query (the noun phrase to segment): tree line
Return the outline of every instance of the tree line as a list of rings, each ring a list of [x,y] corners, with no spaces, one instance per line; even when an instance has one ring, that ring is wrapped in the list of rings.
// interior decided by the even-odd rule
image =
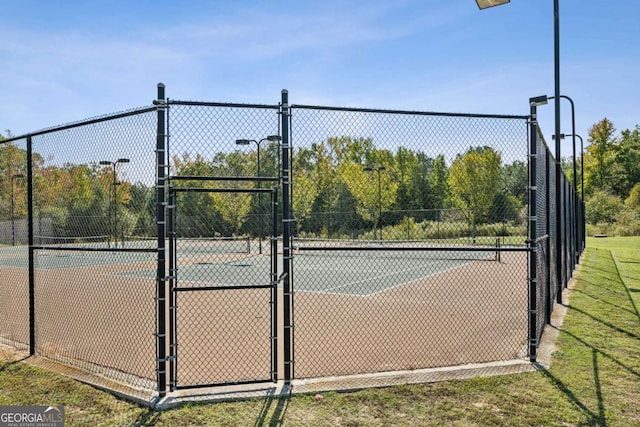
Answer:
[[[452,222],[450,211],[455,211],[455,221],[462,219],[473,233],[485,223],[520,224],[527,201],[527,165],[520,160],[504,165],[500,153],[488,146],[470,147],[448,163],[443,155],[431,156],[402,146],[393,151],[377,147],[372,138],[331,137],[295,150],[292,156],[293,197],[292,207],[296,221],[296,232],[319,236],[327,234],[372,232],[375,239],[381,228],[410,222],[414,225],[429,221]],[[112,197],[113,185],[110,167],[92,163],[55,165],[47,164],[42,157],[34,153],[34,203],[36,217],[53,219],[55,234],[61,236],[104,235],[154,235],[155,189],[142,183],[118,182],[116,189],[117,198],[114,205]],[[269,205],[267,197],[241,191],[250,188],[275,184],[246,181],[224,181],[224,187],[235,188],[239,192],[181,192],[175,201],[178,207],[177,228],[182,235],[197,237],[268,233],[260,224],[268,219]],[[257,151],[218,152],[206,159],[202,154],[173,156],[170,174],[176,176],[258,176]],[[24,217],[26,213],[26,180],[3,179],[0,188],[0,217],[10,219],[9,200],[14,202],[14,217]],[[3,177],[26,176],[26,152],[9,143],[0,145],[0,173]],[[260,176],[277,176],[280,156],[278,143],[270,143],[261,153]],[[173,181],[174,188],[213,187],[222,184],[208,181],[182,179]],[[114,230],[113,210],[117,208],[118,230]]]
[[[315,236],[370,234],[375,239],[383,228],[429,226],[436,221],[443,224],[463,222],[466,230],[460,233],[475,234],[484,227],[496,225],[491,233],[505,233],[505,225],[519,226],[525,223],[528,192],[528,165],[522,161],[504,162],[500,152],[488,146],[471,146],[448,161],[443,154],[433,156],[402,146],[394,150],[378,147],[373,139],[339,136],[298,148],[292,153],[293,205],[296,233]],[[95,163],[51,165],[34,152],[34,204],[37,217],[54,219],[54,234],[61,236],[118,234],[125,235],[152,235],[155,231],[155,189],[149,185],[124,181],[117,184],[115,207],[112,198],[113,185],[110,168]],[[591,128],[583,159],[576,159],[579,165],[584,160],[584,177],[578,176],[577,189],[580,194],[584,180],[587,222],[593,227],[624,227],[626,234],[640,234],[640,128],[622,131],[618,137],[612,122],[605,118]],[[195,237],[268,234],[262,222],[268,222],[270,207],[266,196],[241,191],[259,186],[266,187],[274,184],[245,181],[225,181],[224,186],[238,189],[237,193],[181,192],[176,200],[179,210],[177,229],[182,235]],[[258,152],[252,151],[217,152],[212,157],[183,155],[172,157],[170,174],[177,176],[278,176],[280,156],[278,144],[273,142],[262,149],[258,171]],[[0,218],[18,218],[26,216],[26,152],[10,143],[0,145]],[[196,180],[175,180],[174,187],[213,187],[222,183]],[[566,158],[561,161],[566,177],[572,182],[573,158]],[[118,216],[118,230],[114,231],[112,220],[115,208]]]
[[[613,122],[604,118],[589,129],[588,143],[583,159],[577,158],[578,165],[584,162],[584,190],[586,206],[586,220],[592,234],[601,233],[610,233],[622,235],[640,235],[640,125],[633,130],[625,129],[617,135]],[[565,159],[564,166],[568,167],[572,159]],[[582,181],[581,176],[577,186],[581,190]]]

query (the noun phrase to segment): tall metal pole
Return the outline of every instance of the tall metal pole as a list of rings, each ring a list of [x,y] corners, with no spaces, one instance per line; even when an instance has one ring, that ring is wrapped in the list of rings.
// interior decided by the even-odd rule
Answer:
[[[262,213],[261,204],[261,193],[258,193],[258,204],[259,226],[259,254],[262,254],[263,225]],[[266,139],[263,139],[257,142],[256,141],[257,147],[257,176],[259,177],[261,176],[261,172],[260,168],[261,164],[260,159],[260,143]],[[261,189],[262,184],[260,181],[258,184]]]
[[[579,204],[582,211],[584,213],[583,205],[584,201],[584,147],[583,138],[579,134],[575,134],[570,135],[575,139],[576,137],[580,140],[581,158],[581,186],[580,199],[576,203],[576,211]],[[580,218],[580,221],[575,222],[579,222],[582,227],[580,231],[580,235],[581,239],[580,244],[580,252],[584,251],[584,218]],[[577,192],[577,182],[576,184],[576,194]],[[578,229],[580,227],[577,225]],[[577,256],[579,257],[579,253]]]
[[[28,266],[29,271],[28,275],[29,289],[29,356],[35,355],[36,340],[35,321],[35,262],[34,237],[33,221],[34,215],[33,178],[33,158],[32,137],[28,135],[27,140],[27,206],[28,228]]]
[[[581,220],[582,228],[582,250],[584,250],[586,245],[586,220],[585,213],[584,190],[584,151],[583,140],[580,136],[581,146],[581,210],[582,216]]]
[[[568,96],[564,95],[560,95],[559,98],[563,98],[569,101],[571,106],[572,134],[568,136],[572,136],[573,172],[573,180],[574,188],[577,195],[577,169],[576,146],[576,140],[575,117],[575,105],[573,100]],[[577,204],[575,204],[573,213],[575,218],[577,218]],[[578,225],[575,221],[575,234],[577,237],[578,231]],[[576,250],[576,262],[580,261],[579,260],[579,254]],[[549,97],[550,100],[556,97]]]
[[[118,247],[118,223],[117,210],[118,212],[117,203],[117,180],[116,169],[117,161],[112,164],[113,173],[112,192],[113,207],[114,213],[114,231],[113,229],[114,237],[114,247]]]
[[[256,144],[257,148],[257,176],[260,177],[261,173],[260,146],[262,142],[268,141],[272,142],[281,140],[281,137],[278,135],[272,135],[267,137],[260,140],[246,139],[237,139],[236,142],[237,145],[248,145],[252,142]],[[263,221],[262,217],[261,196],[260,192],[257,197],[258,197],[259,233],[259,253],[262,254],[263,232]],[[259,188],[263,187],[261,181],[259,181]]]
[[[572,133],[573,161],[573,182],[574,192],[572,200],[573,200],[573,230],[572,247],[574,250],[575,264],[579,264],[580,253],[577,249],[578,223],[577,219],[578,211],[576,200],[577,196],[577,168],[576,151],[575,108],[573,100],[569,96],[560,95],[570,101],[571,107]]]
[[[530,249],[528,263],[529,268],[528,299],[528,335],[529,347],[528,351],[531,362],[535,362],[537,357],[538,336],[537,325],[538,310],[537,301],[538,286],[537,269],[537,254],[535,250],[537,247],[537,140],[537,107],[536,103],[530,100],[530,123],[529,127],[530,135],[529,140],[530,144],[529,151],[530,155],[529,166],[529,231],[528,242]]]
[[[113,177],[112,182],[111,200],[110,204],[113,211],[113,218],[112,231],[114,239],[114,247],[118,248],[117,247],[118,241],[118,225],[117,212],[118,208],[117,203],[117,185],[119,185],[117,178],[117,174],[116,169],[118,164],[123,163],[127,163],[131,161],[127,158],[120,158],[115,161],[111,161],[105,160],[99,162],[100,165],[109,165],[112,169],[112,173]],[[124,248],[124,234],[122,237],[122,244]]]
[[[290,109],[288,101],[288,90],[282,90],[281,109],[282,143],[282,161],[283,229],[283,311],[284,341],[283,345],[284,351],[284,382],[289,385],[294,375],[293,366],[294,361],[292,352],[293,328],[292,320],[293,300],[292,278],[291,229],[291,224],[293,220],[290,204],[291,167],[289,155],[290,153],[290,132],[289,127],[290,113]]]
[[[14,174],[11,178],[11,218],[12,240],[12,246],[15,246],[15,225],[14,204],[14,186],[15,176]]]
[[[561,222],[562,214],[561,157],[560,141],[561,127],[560,88],[560,55],[559,12],[559,0],[554,0],[554,76],[555,118],[555,156],[556,166],[555,170],[556,186],[555,192],[556,210],[556,270],[558,281],[558,290],[556,298],[557,303],[562,303],[562,288],[566,284],[560,283],[562,276],[562,226]]]
[[[153,102],[157,107],[156,157],[156,203],[157,239],[157,247],[158,251],[157,258],[156,297],[157,322],[156,329],[156,368],[159,397],[163,398],[166,394],[167,379],[166,332],[166,285],[167,281],[165,264],[166,256],[165,236],[166,232],[165,216],[166,178],[166,166],[165,162],[166,146],[166,112],[167,104],[165,96],[165,84],[159,83],[157,87],[157,99]]]
[[[379,230],[379,237],[381,241],[382,239],[382,229],[381,216],[382,212],[381,195],[381,168],[377,168],[378,180],[378,200],[379,214],[378,218]]]
[[[24,174],[15,174],[11,176],[11,217],[12,239],[12,246],[15,246],[15,224],[14,203],[15,205],[14,198],[14,193],[15,179],[20,178],[24,178]]]

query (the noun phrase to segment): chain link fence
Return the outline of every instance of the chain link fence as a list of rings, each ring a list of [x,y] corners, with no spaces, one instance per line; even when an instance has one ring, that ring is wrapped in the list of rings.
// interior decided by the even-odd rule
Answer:
[[[0,142],[0,247],[3,252],[0,279],[0,344],[12,345],[20,349],[28,349],[30,341],[29,300],[29,275],[27,253],[25,249],[27,216],[27,141],[23,137],[7,143]]]
[[[428,368],[526,357],[527,338],[526,291],[526,265],[525,244],[527,233],[527,126],[525,117],[505,116],[484,116],[318,107],[293,105],[291,122],[293,153],[293,211],[296,222],[293,263],[295,299],[295,378],[306,378]]]
[[[124,248],[124,236],[155,227],[155,196],[153,188],[154,151],[147,143],[155,134],[154,108],[143,108],[36,132],[27,138],[3,144],[3,164],[7,153],[16,152],[21,156],[12,160],[12,198],[14,227],[10,242],[3,234],[2,263],[2,301],[11,306],[3,311],[1,337],[8,343],[27,344],[32,353],[142,388],[157,389],[155,354],[155,274],[153,270],[157,257],[156,251],[140,251]],[[137,270],[152,270],[150,277],[138,277]]]
[[[539,338],[584,246],[583,205],[563,175],[557,187],[553,157],[529,116],[456,114],[292,105],[284,94],[280,104],[262,105],[166,100],[161,86],[155,105],[48,129],[0,142],[1,201],[0,206],[0,342],[141,389],[151,389],[161,396],[173,390],[232,384],[373,374],[529,358],[533,360]],[[561,206],[555,206],[559,187]]]

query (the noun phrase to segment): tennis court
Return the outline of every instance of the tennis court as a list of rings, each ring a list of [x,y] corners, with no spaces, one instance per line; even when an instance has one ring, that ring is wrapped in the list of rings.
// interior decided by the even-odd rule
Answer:
[[[370,296],[379,292],[432,276],[476,262],[496,262],[495,251],[481,252],[450,252],[432,248],[419,251],[405,251],[401,249],[385,248],[383,250],[365,251],[353,248],[348,249],[325,251],[312,251],[294,250],[294,262],[296,274],[295,285],[296,292],[312,292],[364,296]],[[211,257],[185,258],[184,262],[179,262],[177,278],[182,286],[210,284],[217,286],[261,286],[270,284],[270,268],[271,260],[270,255],[244,254]],[[136,277],[143,276],[154,277],[156,271],[133,271],[128,273]]]
[[[556,163],[530,116],[435,113],[290,104],[285,90],[279,102],[268,105],[169,101],[161,84],[153,105],[2,141],[18,160],[4,182],[12,183],[12,207],[0,221],[0,241],[9,246],[0,247],[0,341],[26,343],[41,357],[59,360],[134,386],[156,388],[160,397],[178,389],[283,379],[287,381],[366,375],[535,357],[536,347],[557,292],[571,274],[581,207],[568,181],[557,182],[549,170]],[[486,178],[474,175],[476,160],[497,165]],[[512,247],[493,246],[500,237]],[[93,150],[76,150],[89,143]]]

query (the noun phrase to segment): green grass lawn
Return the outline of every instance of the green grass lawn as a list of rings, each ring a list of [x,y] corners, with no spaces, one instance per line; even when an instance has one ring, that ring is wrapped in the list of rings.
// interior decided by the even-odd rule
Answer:
[[[0,352],[0,405],[65,405],[67,426],[122,425],[188,426],[193,425],[256,426],[262,425],[293,426],[416,426],[435,425],[458,426],[591,426],[640,426],[640,238],[622,238],[590,239],[571,294],[567,316],[562,327],[551,370],[517,375],[375,389],[346,393],[326,393],[320,402],[312,396],[296,396],[286,399],[262,399],[224,403],[191,405],[158,413],[122,400],[59,375],[33,368],[21,362],[11,362],[7,353]]]

